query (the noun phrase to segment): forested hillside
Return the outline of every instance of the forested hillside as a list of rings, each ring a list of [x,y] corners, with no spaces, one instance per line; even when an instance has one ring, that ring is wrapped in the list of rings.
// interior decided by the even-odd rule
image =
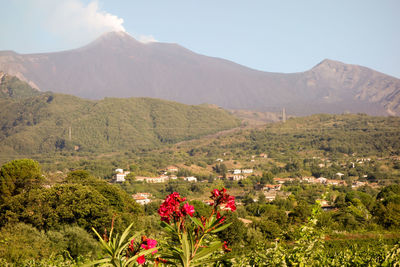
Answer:
[[[0,97],[3,98],[22,98],[37,95],[41,93],[38,90],[34,89],[25,82],[21,81],[17,77],[8,75],[3,72],[0,71]]]
[[[362,156],[375,155],[379,156],[384,155],[388,156],[399,155],[400,147],[400,117],[375,117],[362,114],[350,114],[336,115],[318,114],[305,117],[291,118],[284,123],[280,122],[268,124],[262,128],[237,132],[224,136],[214,140],[207,140],[208,145],[203,143],[191,143],[192,154],[204,152],[217,155],[229,151],[233,154],[249,155],[254,154],[267,153],[270,158],[281,157],[285,154],[312,155],[353,155]]]
[[[204,106],[191,106],[168,101],[146,98],[130,98],[126,99],[108,98],[97,101],[84,100],[73,96],[59,94],[43,93],[37,95],[29,94],[29,87],[25,84],[24,90],[20,90],[22,82],[13,78],[13,87],[9,83],[7,88],[12,88],[12,94],[0,98],[0,147],[3,155],[17,154],[28,155],[60,151],[97,152],[105,152],[149,148],[193,138],[238,126],[238,120],[221,109]]]

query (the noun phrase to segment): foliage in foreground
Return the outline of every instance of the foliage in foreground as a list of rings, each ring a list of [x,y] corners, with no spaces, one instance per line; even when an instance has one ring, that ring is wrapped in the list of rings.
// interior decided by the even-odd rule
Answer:
[[[347,246],[341,249],[331,250],[322,232],[316,228],[317,221],[316,218],[319,212],[319,208],[314,208],[312,216],[308,223],[300,227],[300,236],[293,245],[281,242],[277,240],[274,245],[264,243],[260,244],[257,249],[250,251],[250,255],[243,257],[237,261],[237,266],[400,266],[400,242],[392,246],[387,245],[375,246]]]
[[[159,251],[156,249],[157,241],[144,236],[137,242],[139,234],[138,233],[128,238],[132,224],[120,235],[113,236],[113,226],[109,235],[102,237],[93,229],[98,237],[101,245],[105,254],[103,258],[88,264],[88,266],[96,265],[121,267],[142,265],[148,263],[156,265],[193,266],[202,266],[211,264],[222,260],[226,258],[222,251],[230,252],[226,242],[222,243],[218,238],[216,234],[227,228],[231,223],[225,223],[226,217],[221,216],[219,209],[223,204],[226,209],[233,211],[236,209],[234,197],[227,194],[224,188],[220,190],[213,189],[211,199],[213,200],[211,213],[207,218],[203,216],[198,217],[194,216],[195,211],[193,206],[186,202],[186,198],[182,197],[176,192],[169,195],[161,205],[158,212],[161,217],[161,224],[167,235],[164,241],[160,242],[160,250],[159,255],[153,255]],[[151,258],[146,258],[148,254]]]

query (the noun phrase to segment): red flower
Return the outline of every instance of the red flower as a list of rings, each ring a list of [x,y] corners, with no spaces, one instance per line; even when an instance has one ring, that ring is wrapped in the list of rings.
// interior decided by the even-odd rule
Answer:
[[[226,217],[225,216],[221,217],[220,213],[218,210],[216,217],[218,221],[219,219],[219,223],[223,223],[225,221]]]
[[[129,246],[129,250],[133,252],[134,250],[134,239],[132,239]]]
[[[214,200],[214,208],[215,208],[221,204],[226,204],[225,206],[231,210],[231,211],[235,211],[236,210],[235,201],[235,197],[230,195],[226,193],[226,189],[224,188],[223,188],[220,190],[215,189],[211,192],[212,194],[211,199]]]
[[[227,243],[227,241],[224,241],[223,248],[224,252],[229,252],[233,249],[228,248]]]
[[[187,214],[192,217],[195,211],[194,208],[194,206],[190,205],[187,203],[185,203],[183,207],[183,210],[185,214]]]
[[[212,197],[216,197],[215,198],[219,196],[220,194],[220,192],[216,189],[215,189],[210,193],[212,193]]]
[[[232,211],[235,211],[236,210],[235,201],[235,197],[233,196],[229,196],[228,199],[226,206]]]
[[[166,197],[165,201],[162,203],[158,211],[159,215],[161,216],[161,220],[167,222],[169,224],[171,219],[175,219],[175,220],[182,216],[182,214],[180,210],[180,203],[186,200],[185,198],[181,198],[179,194],[180,193],[174,192]]]
[[[142,236],[143,243],[141,245],[142,248],[146,250],[151,249],[156,247],[157,243],[157,241],[152,239],[147,239],[146,237],[144,241]],[[158,250],[155,250],[151,253],[154,254],[158,252]]]
[[[137,263],[141,265],[145,263],[146,261],[145,256],[144,255],[140,255],[142,256],[138,257],[136,261],[137,261]]]
[[[157,244],[157,241],[152,239],[148,239],[140,246],[146,250],[153,248],[155,248]]]
[[[175,222],[179,221],[181,217],[188,215],[192,216],[194,212],[194,207],[186,203],[181,209],[181,203],[187,200],[186,199],[186,198],[180,196],[179,193],[175,192],[166,197],[165,201],[162,203],[158,211],[159,215],[161,216],[161,220],[167,222],[165,223],[170,223],[171,219]]]

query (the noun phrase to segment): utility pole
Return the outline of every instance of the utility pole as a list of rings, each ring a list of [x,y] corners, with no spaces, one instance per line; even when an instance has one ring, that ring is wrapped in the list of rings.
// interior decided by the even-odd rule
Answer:
[[[73,140],[72,139],[72,128],[73,127],[69,126],[69,132],[68,137],[69,135],[69,141]]]
[[[284,107],[283,106],[282,113],[282,122],[285,123],[286,121],[286,112]]]

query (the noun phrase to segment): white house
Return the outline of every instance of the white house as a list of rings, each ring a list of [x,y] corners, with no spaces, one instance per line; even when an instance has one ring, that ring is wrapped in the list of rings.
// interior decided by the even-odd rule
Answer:
[[[265,194],[266,201],[270,202],[275,200],[276,198],[276,193],[278,192],[274,191],[267,192],[269,191],[265,192],[264,191],[264,196]]]
[[[148,183],[163,183],[167,181],[168,180],[168,176],[160,175],[162,176],[156,177],[150,177],[136,176],[136,181],[142,181]]]
[[[136,193],[138,194],[133,194],[132,196],[135,201],[140,204],[143,205],[150,203],[152,201],[150,200],[151,194],[149,193]]]
[[[269,184],[267,184],[261,189],[264,191],[279,191],[281,190],[282,184],[273,185]]]
[[[232,180],[237,181],[241,180],[245,178],[243,175],[239,174],[234,174],[228,177],[230,178],[228,179]]]
[[[115,177],[115,181],[121,183],[125,181],[125,177],[130,173],[129,171],[125,171],[122,169],[115,169],[116,174]]]
[[[169,171],[170,173],[174,172],[178,172],[179,171],[178,167],[171,165],[166,168],[168,173]]]
[[[328,179],[323,177],[320,177],[316,179],[317,182],[322,184],[326,184],[326,183]]]
[[[329,185],[344,185],[346,184],[344,180],[338,180],[330,179],[332,180],[327,180],[326,184]]]
[[[243,169],[242,172],[244,174],[249,174],[253,173],[253,169]]]
[[[284,184],[286,182],[291,182],[295,180],[294,178],[273,178],[274,181],[279,184]]]
[[[233,169],[233,174],[240,174],[241,172],[241,170],[239,169],[235,169],[234,171]]]
[[[197,178],[192,176],[188,177],[185,177],[184,180],[190,182],[197,182]]]

